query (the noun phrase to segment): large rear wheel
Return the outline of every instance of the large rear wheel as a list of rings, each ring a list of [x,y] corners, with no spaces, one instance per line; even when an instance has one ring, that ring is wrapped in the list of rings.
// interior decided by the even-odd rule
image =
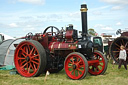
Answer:
[[[109,53],[110,55],[116,63],[119,63],[119,58],[120,46],[123,45],[124,46],[126,51],[127,51],[127,56],[128,54],[128,48],[127,50],[128,46],[128,37],[122,36],[123,37],[119,37],[114,40],[110,46]],[[128,59],[127,60],[128,62]]]
[[[39,42],[32,40],[28,40],[21,42],[17,47],[15,53],[14,60],[15,66],[19,74],[25,77],[30,77],[39,76],[44,70],[46,66],[46,60],[47,62],[46,57],[46,53],[43,47]]]
[[[65,65],[65,71],[68,77],[72,79],[76,79],[74,80],[79,79],[83,79],[86,75],[88,71],[88,63],[85,57],[83,56],[85,55],[81,55],[83,54],[76,52],[72,52],[74,53],[71,53],[66,57],[64,67]]]

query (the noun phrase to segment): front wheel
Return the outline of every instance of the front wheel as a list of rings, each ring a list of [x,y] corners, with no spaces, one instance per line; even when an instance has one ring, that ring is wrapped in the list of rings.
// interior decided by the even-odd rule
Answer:
[[[94,52],[94,56],[95,58],[94,59],[98,60],[98,62],[94,64],[91,64],[89,67],[89,73],[93,75],[97,75],[104,74],[107,69],[107,63],[108,65],[107,59],[104,55],[104,54],[99,51],[95,50]]]
[[[88,63],[85,57],[83,56],[85,55],[81,55],[83,54],[76,52],[72,52],[74,53],[71,53],[66,57],[64,67],[65,65],[64,69],[65,67],[65,71],[68,77],[75,80],[78,79],[83,79],[86,75],[88,71]]]

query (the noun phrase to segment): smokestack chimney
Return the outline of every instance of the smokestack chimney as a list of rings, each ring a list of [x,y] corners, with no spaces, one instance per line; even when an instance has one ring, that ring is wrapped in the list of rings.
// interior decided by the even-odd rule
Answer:
[[[81,7],[80,12],[81,10],[81,14],[82,24],[82,39],[85,40],[88,33],[87,30],[87,9],[88,11],[87,6],[86,4],[82,4]]]

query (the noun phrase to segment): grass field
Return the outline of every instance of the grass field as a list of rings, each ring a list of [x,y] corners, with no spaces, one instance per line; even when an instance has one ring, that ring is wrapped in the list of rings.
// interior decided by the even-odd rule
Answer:
[[[108,67],[107,70],[104,75],[93,76],[88,73],[86,77],[84,79],[80,80],[73,80],[69,79],[65,73],[65,71],[63,70],[58,73],[54,74],[51,74],[47,76],[47,79],[44,83],[45,75],[46,74],[43,74],[38,77],[26,78],[19,75],[10,75],[9,71],[0,71],[0,85],[127,85],[128,81],[128,70],[125,70],[123,65],[121,68],[122,69],[117,69],[118,66],[116,65],[113,66],[112,64],[108,63]]]

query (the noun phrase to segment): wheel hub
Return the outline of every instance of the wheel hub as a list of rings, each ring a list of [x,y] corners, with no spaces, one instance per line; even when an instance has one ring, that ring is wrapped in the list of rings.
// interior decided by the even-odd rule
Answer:
[[[74,69],[78,68],[77,67],[74,63],[73,68]]]
[[[27,62],[31,61],[30,60],[29,56],[27,56],[26,59]]]

